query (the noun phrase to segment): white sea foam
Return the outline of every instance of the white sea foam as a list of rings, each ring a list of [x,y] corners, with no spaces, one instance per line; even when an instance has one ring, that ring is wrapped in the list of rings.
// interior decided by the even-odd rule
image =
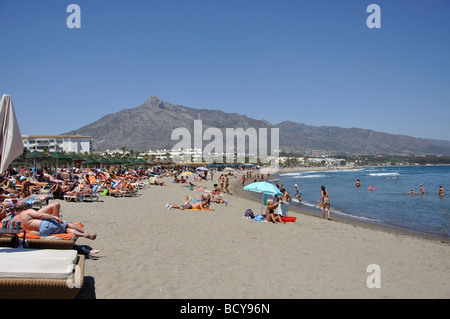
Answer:
[[[389,173],[373,173],[367,174],[370,176],[396,176],[400,175],[400,174],[396,172],[393,172]]]
[[[326,177],[326,175],[320,174],[316,175],[304,175],[298,176],[301,178],[317,178]]]

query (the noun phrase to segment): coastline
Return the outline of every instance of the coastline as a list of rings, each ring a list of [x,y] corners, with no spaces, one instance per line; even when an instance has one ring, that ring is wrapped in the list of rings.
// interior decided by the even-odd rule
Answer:
[[[380,231],[401,236],[406,236],[413,237],[418,239],[427,240],[444,244],[450,245],[450,238],[445,238],[399,228],[393,226],[381,225],[345,217],[333,215],[332,220],[334,221],[347,224],[354,226],[366,228],[372,230]],[[313,172],[330,170],[329,168],[321,167],[315,168],[297,167],[295,168],[282,168],[278,170],[276,174],[271,175],[271,179],[275,179],[280,174],[290,173]],[[320,215],[307,210],[300,207],[291,205],[289,208],[289,212],[294,212],[298,214],[306,215],[322,219]],[[256,198],[247,192],[237,187],[235,191],[251,200],[256,200]],[[336,169],[348,169],[344,167]],[[389,167],[395,167],[394,165]]]
[[[75,244],[101,250],[85,260],[85,284],[81,298],[115,299],[282,299],[351,298],[362,299],[385,298],[449,298],[449,246],[445,244],[359,226],[353,223],[330,221],[300,213],[295,223],[277,224],[253,221],[244,218],[245,209],[251,208],[256,214],[261,208],[261,203],[241,189],[239,174],[230,183],[231,194],[223,194],[228,205],[212,203],[212,211],[185,211],[165,208],[165,203],[182,204],[187,194],[198,200],[203,192],[191,190],[184,186],[171,183],[172,178],[161,178],[168,186],[151,186],[139,191],[139,196],[119,198],[99,195],[99,201],[80,203],[61,201],[63,219],[84,224],[86,229],[99,235],[94,242],[80,237]],[[369,289],[366,282],[369,275],[367,267],[372,264],[379,265],[382,273],[380,289]],[[215,172],[214,179],[197,183],[210,190],[220,175]]]
[[[347,224],[352,226],[365,228],[371,230],[384,232],[401,236],[411,237],[443,244],[450,245],[450,239],[445,238],[402,229],[363,221],[334,215],[332,217],[332,221]],[[321,215],[302,208],[299,203],[298,205],[289,205],[289,214],[295,217],[299,215],[303,215],[310,216],[314,218],[322,219]],[[243,190],[238,181],[232,188],[235,193],[247,199],[260,204],[260,200],[256,196],[250,192]],[[271,179],[282,173],[307,172],[326,170],[327,169],[308,169],[300,170],[290,169],[288,170],[278,171],[277,174],[271,175]],[[294,212],[294,215],[290,214]]]

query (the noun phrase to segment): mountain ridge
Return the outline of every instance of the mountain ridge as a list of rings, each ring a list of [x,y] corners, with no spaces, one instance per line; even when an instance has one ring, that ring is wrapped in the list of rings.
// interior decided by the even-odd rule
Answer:
[[[95,147],[98,151],[117,149],[124,147],[138,151],[144,151],[160,149],[170,149],[179,141],[171,141],[171,135],[174,128],[185,127],[193,133],[194,120],[201,119],[203,130],[210,128],[218,128],[225,134],[225,128],[279,128],[280,136],[280,151],[303,153],[315,151],[321,151],[331,153],[380,155],[427,155],[450,156],[450,142],[445,141],[411,137],[406,135],[389,133],[360,128],[344,128],[336,126],[313,126],[288,120],[273,124],[266,120],[258,120],[236,113],[229,113],[219,110],[200,109],[168,103],[155,96],[151,96],[143,103],[137,107],[124,109],[115,113],[108,114],[90,124],[62,134],[81,135],[90,136],[94,139]]]

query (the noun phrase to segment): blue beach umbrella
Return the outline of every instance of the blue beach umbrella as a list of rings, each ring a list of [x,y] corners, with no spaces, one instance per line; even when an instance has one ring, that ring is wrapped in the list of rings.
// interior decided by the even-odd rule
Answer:
[[[281,196],[283,195],[279,189],[274,185],[270,183],[266,182],[254,182],[244,187],[244,190],[252,191],[253,192],[260,193],[264,194],[263,200],[262,202],[261,213],[262,215],[262,210],[267,198],[267,195],[277,196]]]

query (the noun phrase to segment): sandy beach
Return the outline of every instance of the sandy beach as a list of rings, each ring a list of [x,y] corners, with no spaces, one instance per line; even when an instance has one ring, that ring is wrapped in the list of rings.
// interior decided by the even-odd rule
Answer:
[[[168,186],[151,186],[139,191],[139,196],[118,198],[99,195],[99,201],[78,203],[61,201],[63,219],[83,223],[86,229],[99,235],[95,241],[78,238],[77,245],[87,245],[101,251],[86,260],[85,271],[85,286],[80,297],[86,298],[191,299],[231,299],[352,298],[450,298],[450,251],[448,243],[374,227],[336,220],[326,220],[297,211],[289,213],[297,218],[296,223],[276,224],[244,219],[244,211],[250,207],[255,213],[261,212],[261,203],[243,190],[238,176],[232,180],[232,195],[225,194],[228,205],[212,203],[213,211],[167,210],[166,203],[183,204],[186,194],[197,200],[203,193],[172,182],[172,178],[161,178]],[[200,183],[208,190],[212,190],[213,180]],[[371,283],[380,283],[380,288],[368,288],[368,277]],[[368,270],[368,265],[378,265],[379,271]]]

